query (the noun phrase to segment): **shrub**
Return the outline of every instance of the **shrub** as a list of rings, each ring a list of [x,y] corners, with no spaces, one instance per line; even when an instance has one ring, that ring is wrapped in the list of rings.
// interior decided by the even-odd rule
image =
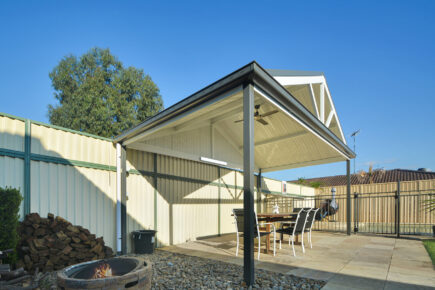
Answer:
[[[14,249],[14,252],[9,255],[8,259],[4,259],[6,263],[15,263],[17,255],[16,252],[16,248],[18,241],[18,237],[17,230],[19,222],[19,214],[20,204],[22,200],[22,197],[19,190],[14,188],[8,187],[4,188],[0,187],[0,250]]]

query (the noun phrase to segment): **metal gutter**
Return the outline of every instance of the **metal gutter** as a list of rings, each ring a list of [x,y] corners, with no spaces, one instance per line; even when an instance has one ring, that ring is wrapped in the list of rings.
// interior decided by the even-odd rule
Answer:
[[[116,144],[116,252],[119,256],[122,252],[122,240],[121,219],[121,172],[121,144]]]

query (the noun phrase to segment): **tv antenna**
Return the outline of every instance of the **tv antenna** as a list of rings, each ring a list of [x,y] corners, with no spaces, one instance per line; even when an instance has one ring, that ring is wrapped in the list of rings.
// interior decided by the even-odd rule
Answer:
[[[356,154],[356,136],[360,133],[360,129],[359,129],[355,131],[351,134],[351,137],[353,137],[354,145],[354,150],[353,150]],[[356,164],[355,166],[356,162],[356,158],[355,156],[354,163],[354,175],[356,172],[356,168],[355,170]]]

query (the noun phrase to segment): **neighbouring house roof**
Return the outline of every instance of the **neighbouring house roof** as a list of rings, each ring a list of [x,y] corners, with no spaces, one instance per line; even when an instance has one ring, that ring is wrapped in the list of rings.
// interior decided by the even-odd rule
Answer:
[[[351,184],[354,185],[363,184],[380,183],[384,183],[402,181],[427,180],[430,179],[435,179],[435,172],[429,172],[417,170],[395,169],[390,170],[374,170],[370,175],[368,172],[352,174],[351,177]],[[342,186],[347,184],[346,175],[338,175],[336,176],[331,176],[307,179],[304,180],[308,183],[317,182],[321,183],[321,186]],[[297,179],[289,182],[298,183]]]

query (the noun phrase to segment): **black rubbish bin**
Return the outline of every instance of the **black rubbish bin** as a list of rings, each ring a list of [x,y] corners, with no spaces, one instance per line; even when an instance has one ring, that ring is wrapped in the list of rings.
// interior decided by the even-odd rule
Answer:
[[[134,253],[137,254],[151,254],[154,252],[155,242],[155,235],[156,231],[154,230],[140,230],[136,231],[133,231],[132,233],[134,244]]]

